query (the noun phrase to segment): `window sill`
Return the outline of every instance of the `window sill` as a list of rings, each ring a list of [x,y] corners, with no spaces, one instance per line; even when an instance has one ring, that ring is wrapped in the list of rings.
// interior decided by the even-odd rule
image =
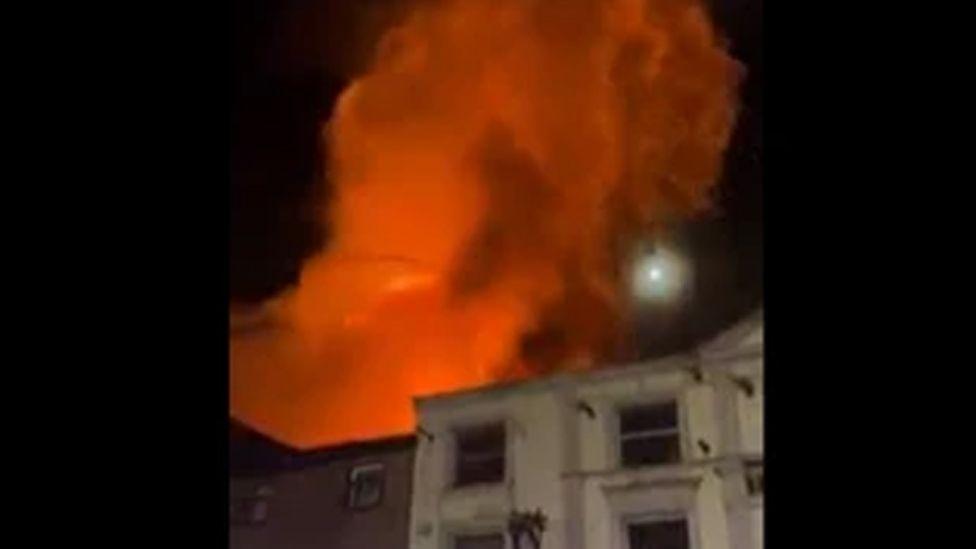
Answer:
[[[448,494],[461,493],[467,494],[478,493],[488,493],[501,490],[505,487],[505,481],[500,481],[496,482],[473,483],[457,486],[449,486],[444,492]]]
[[[644,485],[651,486],[682,485],[697,486],[701,481],[705,472],[704,467],[685,464],[670,464],[672,465],[635,468],[618,468],[599,471],[591,471],[563,474],[564,478],[578,478],[599,480],[607,485]]]
[[[680,462],[636,467],[624,467],[620,466],[608,469],[584,471],[574,471],[563,473],[562,478],[597,477],[609,479],[621,478],[672,479],[692,478],[700,479],[703,474],[710,470],[720,474],[732,467],[738,466],[741,471],[741,458],[729,457],[719,457],[706,459],[688,460]]]
[[[442,503],[453,504],[459,502],[467,502],[473,500],[479,500],[483,502],[493,502],[494,500],[505,501],[507,492],[506,485],[503,481],[498,483],[484,483],[467,485],[455,487],[449,487],[442,492],[441,499]]]

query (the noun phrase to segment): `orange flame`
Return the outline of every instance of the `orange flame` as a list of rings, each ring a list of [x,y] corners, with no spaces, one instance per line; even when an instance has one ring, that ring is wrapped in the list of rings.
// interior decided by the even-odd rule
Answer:
[[[333,236],[327,247],[306,263],[297,286],[269,307],[277,326],[231,339],[231,413],[261,430],[300,447],[376,437],[413,430],[412,396],[468,388],[533,374],[601,355],[612,346],[625,310],[619,271],[627,247],[650,227],[707,207],[734,119],[739,68],[723,51],[700,0],[446,0],[420,4],[381,40],[373,67],[343,91],[327,129],[332,183],[336,191],[329,213]]]

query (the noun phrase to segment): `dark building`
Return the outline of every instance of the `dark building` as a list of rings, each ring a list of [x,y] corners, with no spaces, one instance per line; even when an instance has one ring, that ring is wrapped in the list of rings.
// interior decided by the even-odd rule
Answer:
[[[412,435],[328,448],[299,451],[273,441],[233,421],[230,432],[230,498],[229,549],[366,549],[407,547],[415,439]]]

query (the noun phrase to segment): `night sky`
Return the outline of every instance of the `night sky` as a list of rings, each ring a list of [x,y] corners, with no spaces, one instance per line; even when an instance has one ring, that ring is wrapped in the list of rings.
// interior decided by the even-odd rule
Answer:
[[[328,238],[318,219],[328,188],[322,183],[321,124],[327,119],[337,95],[368,59],[371,45],[386,24],[395,19],[400,0],[236,0],[232,3],[233,41],[231,48],[233,59],[231,149],[231,206],[230,291],[233,302],[259,302],[295,282],[304,259]],[[637,314],[635,329],[640,356],[660,355],[685,348],[703,337],[709,337],[762,303],[762,111],[761,0],[713,0],[715,21],[731,43],[731,54],[746,66],[747,77],[743,85],[741,111],[727,156],[723,179],[719,186],[715,211],[676,230],[675,235],[696,271],[691,299],[679,306],[647,306]]]

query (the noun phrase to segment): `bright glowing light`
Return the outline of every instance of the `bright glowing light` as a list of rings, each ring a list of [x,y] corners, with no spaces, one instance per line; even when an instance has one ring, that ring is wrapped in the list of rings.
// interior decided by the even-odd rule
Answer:
[[[662,302],[672,301],[681,295],[685,290],[689,276],[689,270],[687,262],[673,250],[658,248],[654,253],[641,256],[636,262],[632,276],[633,288],[634,295],[640,300]]]

